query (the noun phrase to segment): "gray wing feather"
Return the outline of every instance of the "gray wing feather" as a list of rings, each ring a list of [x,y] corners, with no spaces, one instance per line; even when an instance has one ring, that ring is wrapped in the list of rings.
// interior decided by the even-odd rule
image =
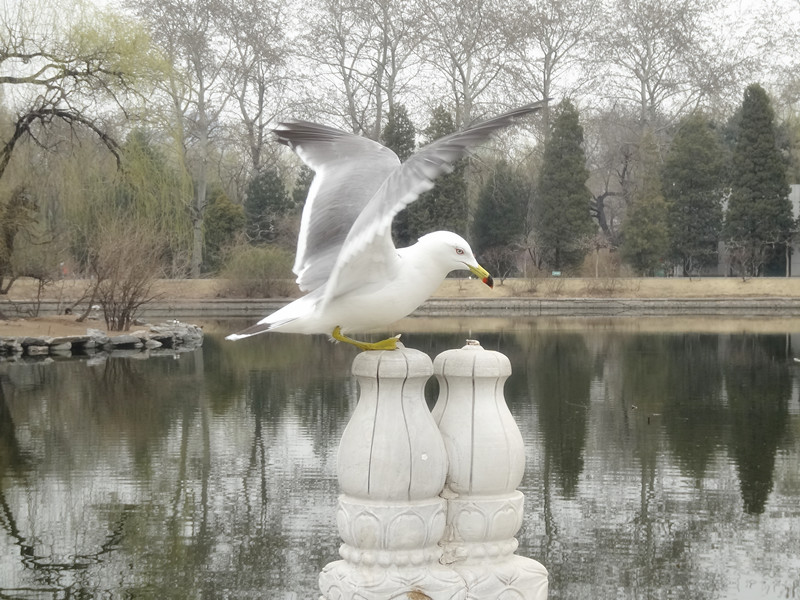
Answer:
[[[511,124],[514,119],[534,112],[542,108],[546,100],[521,107],[439,139],[422,148],[399,167],[393,170],[356,218],[345,239],[329,277],[323,305],[333,298],[358,286],[360,277],[359,269],[350,269],[351,263],[367,249],[386,248],[391,245],[391,224],[395,215],[412,202],[423,192],[432,188],[436,177],[452,170],[454,163],[468,154],[471,148],[485,141],[495,132]],[[386,257],[385,262],[391,262],[392,258]]]
[[[326,283],[335,264],[342,246],[353,224],[389,174],[399,166],[399,159],[391,150],[369,139],[322,125],[302,121],[280,124],[274,131],[278,141],[292,148],[315,173],[302,215],[296,259],[293,270],[298,275],[297,282],[302,290],[310,291]]]

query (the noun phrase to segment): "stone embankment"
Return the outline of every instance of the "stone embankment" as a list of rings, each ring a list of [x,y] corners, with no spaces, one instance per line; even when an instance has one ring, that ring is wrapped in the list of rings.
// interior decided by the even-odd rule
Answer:
[[[486,317],[525,317],[548,316],[599,317],[687,316],[762,317],[800,317],[800,298],[755,297],[711,298],[536,298],[468,299],[455,300],[436,298],[430,299],[416,311],[415,315],[433,317],[457,315],[480,315]]]
[[[145,325],[140,329],[122,334],[110,335],[103,331],[89,328],[85,335],[75,335],[56,337],[44,336],[0,337],[0,361],[16,360],[35,357],[60,356],[90,356],[102,358],[117,355],[141,354],[144,356],[161,351],[172,352],[191,350],[202,345],[203,333],[201,327],[176,321],[170,321],[155,325]]]
[[[487,317],[586,316],[608,317],[623,316],[670,316],[785,317],[800,317],[800,297],[743,297],[673,298],[535,298],[513,297],[481,298],[430,298],[414,312],[414,316],[445,317],[475,315]],[[190,318],[194,319],[262,317],[286,305],[291,299],[215,299],[179,299],[168,301],[155,301],[143,307],[142,314],[146,319]],[[55,301],[43,301],[37,308],[39,315],[56,315],[64,307]],[[23,303],[17,303],[15,308],[23,313],[31,308]],[[0,311],[4,307],[0,301]]]
[[[440,317],[455,317],[473,315],[488,317],[526,317],[549,316],[603,317],[675,316],[779,317],[800,317],[800,298],[759,297],[705,298],[537,298],[500,297],[496,298],[431,298],[415,310],[413,316]],[[282,307],[292,300],[285,299],[210,299],[201,301],[186,300],[170,302],[155,302],[145,307],[144,314],[149,318],[181,317],[204,318],[259,318]]]

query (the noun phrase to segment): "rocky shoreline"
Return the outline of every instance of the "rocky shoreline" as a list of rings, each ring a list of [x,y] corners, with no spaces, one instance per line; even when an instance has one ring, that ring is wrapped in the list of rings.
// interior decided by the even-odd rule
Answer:
[[[177,352],[193,350],[203,344],[203,330],[198,326],[173,320],[154,325],[146,324],[139,329],[127,333],[110,335],[103,330],[88,328],[85,335],[0,337],[0,361],[14,361],[47,357],[62,357],[83,356],[100,359],[116,355],[135,355],[148,356],[153,353],[163,352],[173,354]]]

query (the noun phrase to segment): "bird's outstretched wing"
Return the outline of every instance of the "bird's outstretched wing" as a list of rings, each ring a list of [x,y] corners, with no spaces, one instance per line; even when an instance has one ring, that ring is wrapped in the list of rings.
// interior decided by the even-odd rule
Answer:
[[[422,148],[399,167],[395,167],[388,172],[382,171],[384,180],[358,214],[348,232],[329,275],[322,306],[335,297],[363,285],[361,268],[350,268],[364,261],[366,253],[373,262],[377,258],[375,252],[391,250],[391,226],[394,216],[424,192],[432,188],[434,179],[443,173],[451,171],[455,162],[467,155],[470,149],[485,141],[495,132],[508,126],[516,119],[539,110],[545,105],[546,100],[524,106],[471,126],[463,130],[441,138]]]
[[[391,150],[372,140],[322,125],[301,121],[280,123],[274,132],[279,142],[289,146],[316,173],[303,210],[294,269],[298,284],[303,291],[314,290],[326,283],[339,255],[342,246],[355,221],[390,174],[399,167],[400,161]]]

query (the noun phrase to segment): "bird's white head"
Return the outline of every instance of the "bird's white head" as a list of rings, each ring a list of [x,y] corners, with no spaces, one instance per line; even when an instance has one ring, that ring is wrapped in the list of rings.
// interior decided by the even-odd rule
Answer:
[[[418,244],[426,249],[426,254],[433,260],[439,261],[449,272],[455,270],[469,270],[484,283],[493,288],[493,279],[486,269],[480,266],[475,258],[472,250],[468,243],[459,235],[451,232],[443,231],[437,231],[425,235],[419,238]]]

